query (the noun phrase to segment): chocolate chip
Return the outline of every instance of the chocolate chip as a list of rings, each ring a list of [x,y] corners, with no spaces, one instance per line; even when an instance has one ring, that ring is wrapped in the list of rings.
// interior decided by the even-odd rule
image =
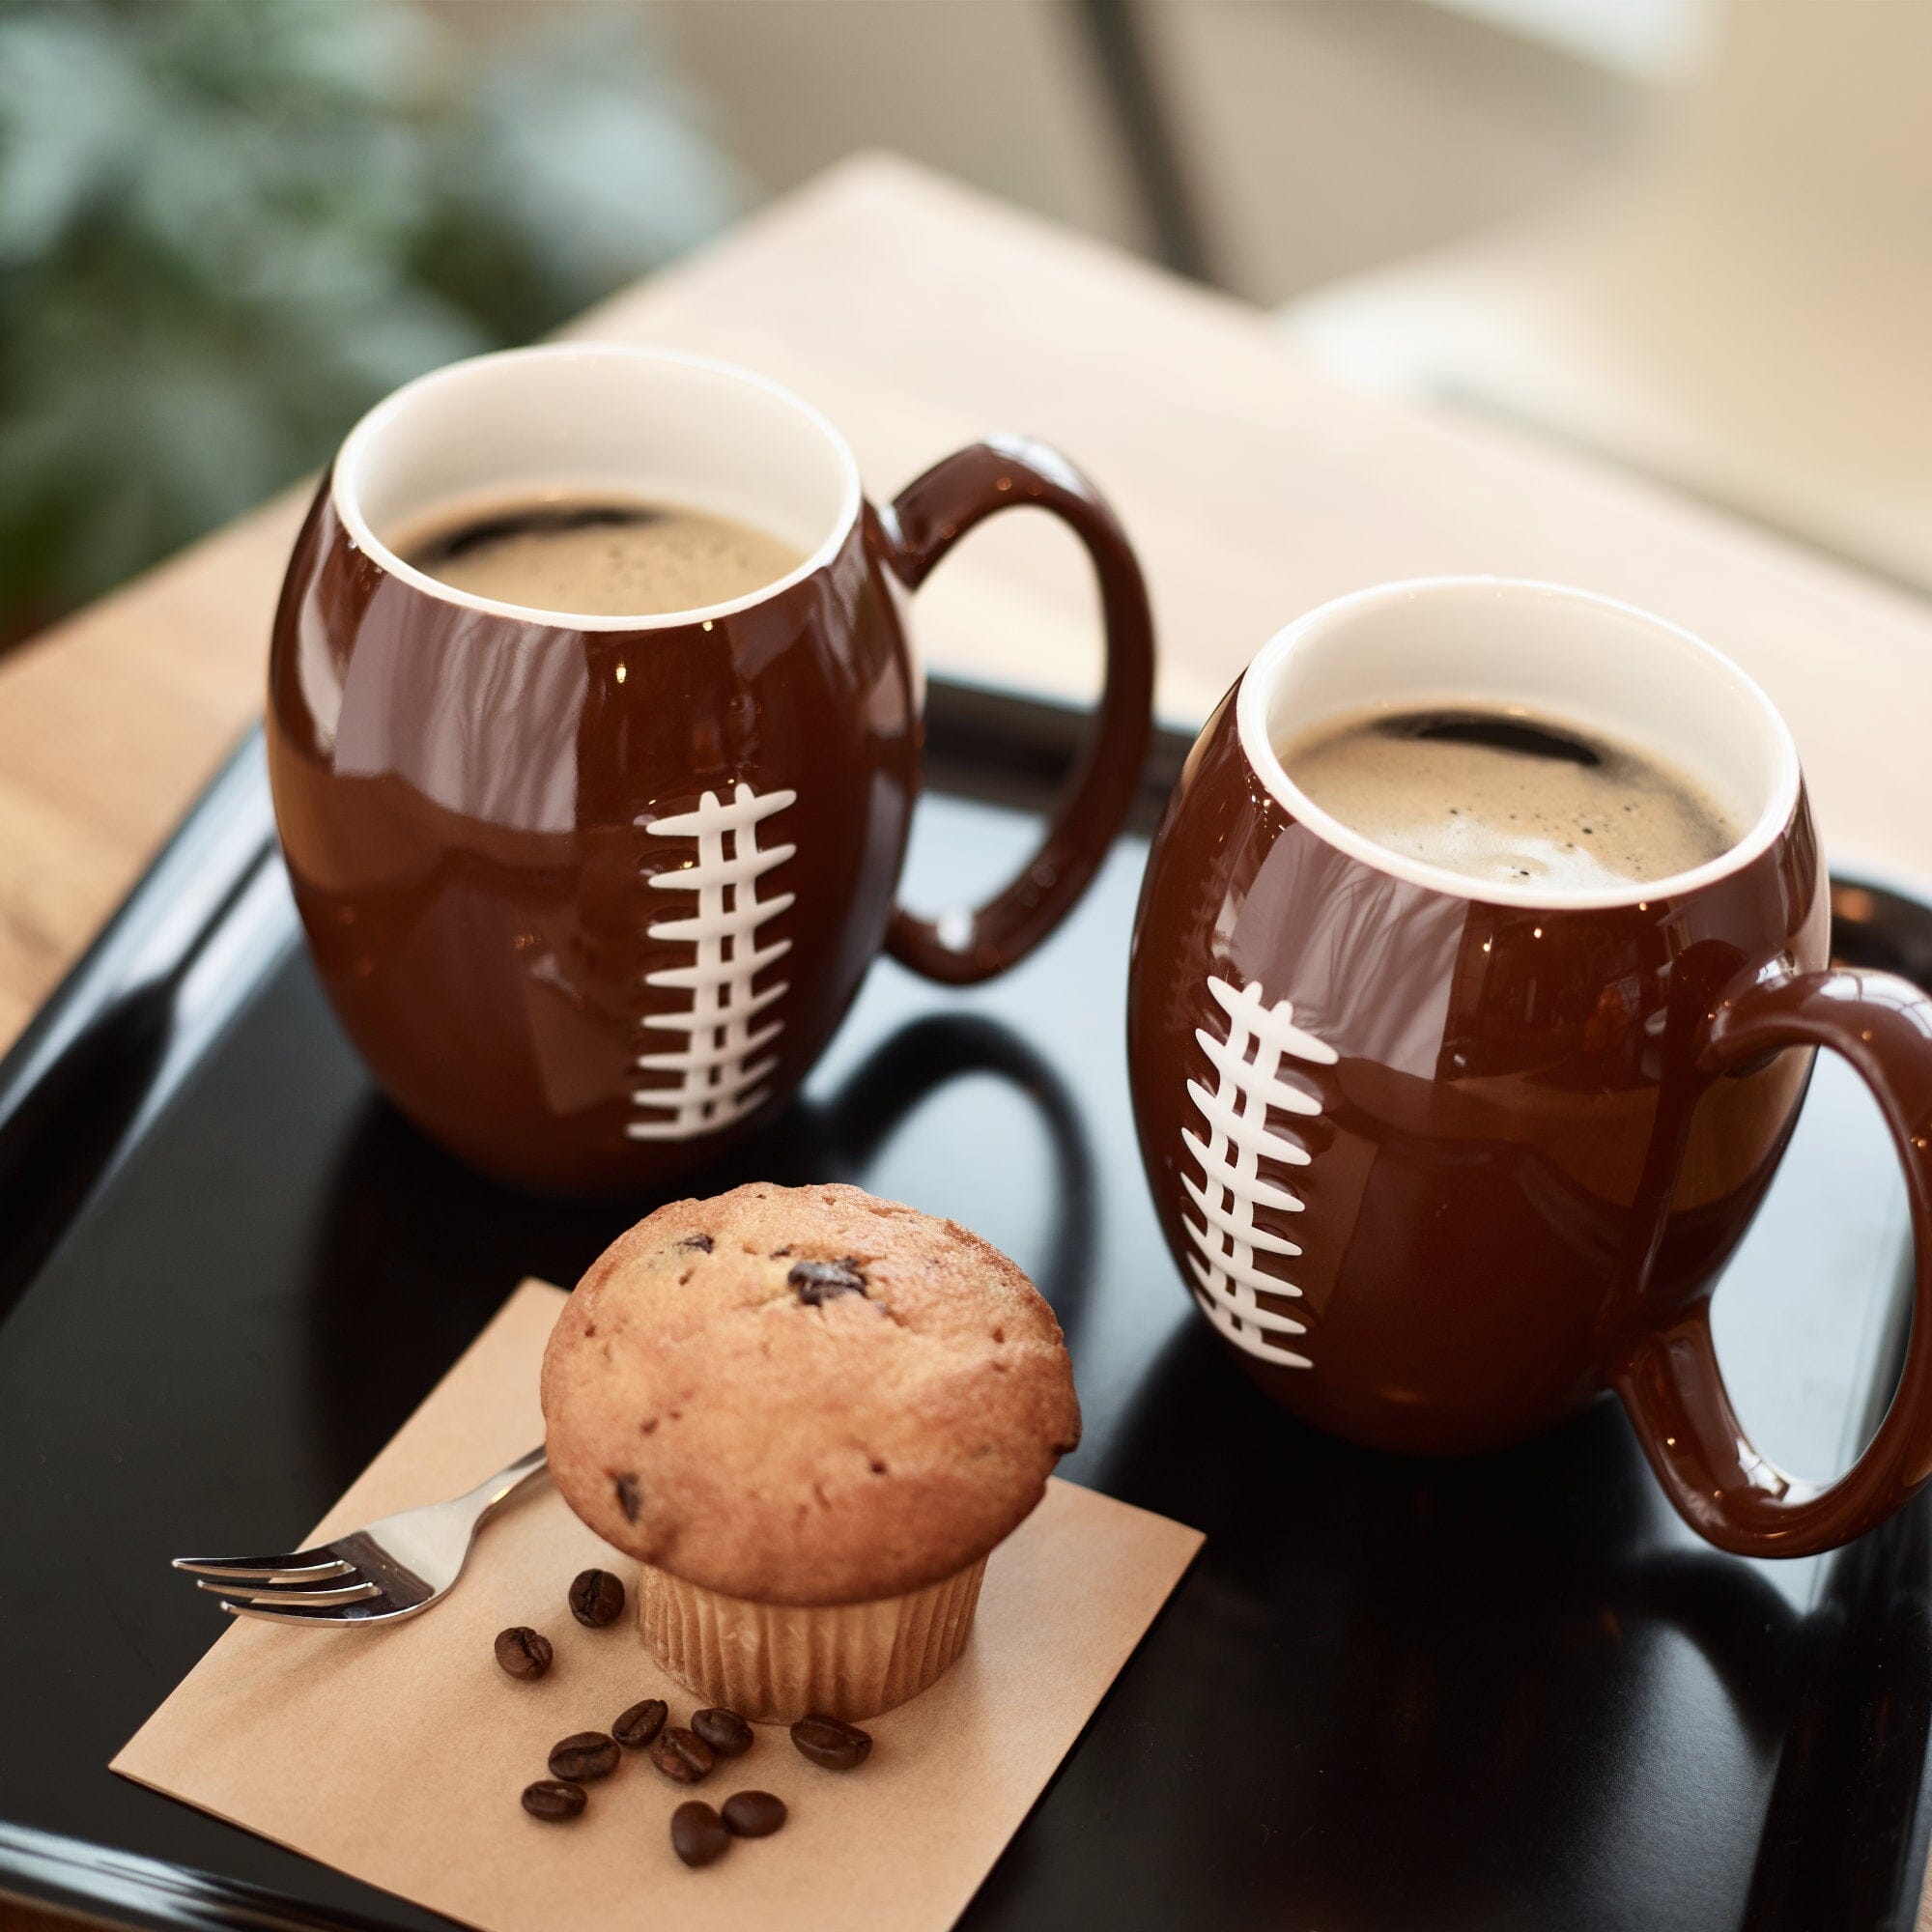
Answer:
[[[866,1279],[855,1259],[848,1258],[842,1261],[799,1261],[788,1269],[787,1282],[805,1305],[815,1306],[846,1293],[865,1293]]]
[[[731,1835],[716,1810],[702,1801],[687,1801],[674,1810],[670,1825],[671,1844],[677,1856],[688,1867],[700,1867],[714,1861],[730,1848]]]
[[[616,1497],[627,1520],[634,1524],[639,1520],[643,1508],[641,1488],[635,1472],[624,1472],[615,1477],[614,1486]]]
[[[761,1837],[774,1833],[785,1823],[788,1813],[785,1804],[773,1794],[760,1790],[748,1790],[736,1793],[726,1801],[722,1808],[723,1823],[732,1835],[740,1837]]]
[[[602,1778],[616,1769],[621,1755],[615,1740],[605,1733],[587,1731],[571,1735],[554,1747],[549,1755],[549,1768],[554,1777],[579,1784]]]
[[[528,1627],[510,1627],[498,1633],[494,1643],[496,1660],[503,1670],[514,1678],[528,1680],[540,1679],[547,1671],[553,1661],[553,1646],[542,1634]]]
[[[798,1750],[813,1763],[829,1770],[845,1771],[861,1765],[869,1754],[872,1739],[868,1733],[835,1718],[819,1715],[810,1715],[791,1725],[790,1734]]]
[[[602,1569],[589,1569],[579,1574],[570,1586],[568,1597],[571,1613],[580,1624],[593,1628],[609,1626],[622,1613],[625,1600],[624,1586],[616,1577]]]
[[[709,1747],[717,1756],[736,1758],[748,1751],[755,1739],[749,1723],[735,1712],[719,1706],[695,1711],[689,1723],[692,1731]]]
[[[687,1784],[697,1782],[710,1774],[715,1764],[714,1754],[710,1747],[691,1731],[682,1727],[670,1727],[664,1730],[650,1747],[650,1761],[665,1776],[676,1782]]]
[[[533,1817],[549,1822],[559,1822],[575,1818],[582,1812],[587,1803],[587,1795],[580,1783],[558,1780],[542,1780],[529,1784],[521,1795],[522,1807]]]
[[[699,1233],[684,1236],[677,1245],[683,1248],[708,1254],[714,1251],[714,1239],[709,1234]]]

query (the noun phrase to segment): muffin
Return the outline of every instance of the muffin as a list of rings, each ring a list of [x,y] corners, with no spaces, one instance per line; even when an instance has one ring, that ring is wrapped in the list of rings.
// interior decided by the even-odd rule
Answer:
[[[1056,1461],[1078,1443],[1079,1411],[1061,1331],[1049,1307],[1010,1260],[964,1229],[840,1184],[791,1189],[756,1184],[661,1208],[617,1240],[585,1274],[559,1319],[547,1350],[541,1391],[551,1471],[569,1505],[604,1540],[638,1558],[639,1628],[660,1662],[706,1700],[763,1720],[792,1720],[810,1712],[862,1719],[917,1695],[955,1659],[969,1632],[988,1554],[1037,1504]]]

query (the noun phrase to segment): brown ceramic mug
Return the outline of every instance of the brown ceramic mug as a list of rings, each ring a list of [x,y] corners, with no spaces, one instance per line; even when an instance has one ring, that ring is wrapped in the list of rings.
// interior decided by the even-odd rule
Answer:
[[[1546,585],[1471,578],[1400,584],[1340,599],[1276,635],[1223,701],[1194,747],[1151,856],[1134,935],[1128,1022],[1132,1091],[1144,1158],[1165,1236],[1198,1304],[1254,1379],[1304,1419],[1359,1441],[1400,1451],[1457,1452],[1505,1446],[1556,1423],[1606,1385],[1619,1395],[1665,1492],[1691,1526],[1726,1549],[1754,1555],[1809,1554],[1859,1535],[1910,1498],[1932,1466],[1932,1002],[1901,979],[1830,968],[1828,882],[1789,730],[1760,691],[1718,653],[1674,626],[1605,599]],[[1355,710],[1502,704],[1585,724],[1665,755],[1742,806],[1748,828],[1719,859],[1654,885],[1583,894],[1486,883],[1394,854],[1335,820],[1297,789],[1275,751],[1287,736]],[[1918,1250],[1914,1329],[1899,1389],[1876,1436],[1850,1471],[1822,1490],[1785,1476],[1753,1449],[1725,1394],[1707,1321],[1714,1282],[1755,1212],[1792,1129],[1817,1045],[1839,1051],[1871,1087],[1904,1164]]]
[[[853,453],[823,416],[775,384],[715,362],[639,350],[571,345],[489,355],[424,376],[379,406],[352,432],[318,493],[291,562],[274,629],[267,732],[277,822],[298,903],[324,984],[348,1032],[390,1095],[424,1129],[486,1172],[540,1188],[589,1192],[657,1186],[781,1106],[830,1037],[880,948],[927,977],[963,983],[1009,967],[1052,929],[1083,893],[1130,805],[1150,730],[1152,656],[1145,587],[1117,520],[1082,477],[1050,448],[1015,440],[978,443],[945,459],[880,510],[865,500]],[[976,523],[1027,504],[1064,519],[1094,559],[1106,625],[1106,680],[1095,722],[1036,855],[989,903],[927,923],[895,904],[920,773],[923,688],[903,628],[905,597]],[[384,538],[445,501],[603,489],[734,516],[792,544],[804,561],[775,583],[725,604],[661,616],[609,617],[523,609],[455,589],[400,559]]]

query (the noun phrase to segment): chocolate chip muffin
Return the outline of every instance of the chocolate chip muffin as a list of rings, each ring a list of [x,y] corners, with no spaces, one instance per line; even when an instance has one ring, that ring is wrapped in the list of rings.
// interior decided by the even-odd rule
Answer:
[[[966,1230],[847,1186],[754,1186],[662,1208],[611,1246],[580,1283],[550,1340],[541,1386],[551,1468],[570,1506],[607,1541],[639,1559],[639,1624],[661,1662],[711,1701],[761,1719],[790,1720],[812,1711],[862,1719],[916,1694],[953,1660],[967,1635],[987,1554],[1037,1505],[1055,1461],[1078,1442],[1079,1413],[1060,1328],[1044,1301],[1012,1262]]]

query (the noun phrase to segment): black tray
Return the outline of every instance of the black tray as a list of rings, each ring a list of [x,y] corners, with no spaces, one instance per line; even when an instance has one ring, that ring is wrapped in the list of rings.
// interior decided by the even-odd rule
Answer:
[[[1903,1928],[1913,1923],[1926,1857],[1932,1542],[1923,1500],[1851,1551],[1783,1567],[1729,1559],[1695,1542],[1662,1502],[1617,1409],[1605,1403],[1537,1445],[1474,1463],[1402,1463],[1304,1432],[1247,1389],[1193,1313],[1158,1238],[1135,1153],[1121,1045],[1125,946],[1149,824],[1184,745],[1165,738],[1141,821],[1070,924],[1020,971],[954,996],[881,965],[800,1104],[714,1179],[847,1178],[977,1226],[1034,1273],[1067,1327],[1088,1424],[1065,1474],[1206,1529],[1207,1548],[966,1915],[974,1927],[1564,1928]],[[444,1921],[109,1775],[105,1763],[219,1632],[218,1612],[164,1567],[175,1550],[270,1544],[317,1519],[526,1272],[568,1283],[636,1209],[551,1206],[499,1191],[442,1157],[379,1100],[329,1015],[302,954],[272,838],[258,745],[241,751],[106,934],[0,1069],[0,1889],[152,1926],[422,1926]],[[1787,1463],[1826,1474],[1861,1440],[1902,1337],[1903,1198],[1875,1115],[1843,1068],[1824,1064],[1783,1173],[1718,1303],[1720,1350],[1758,1439]],[[911,895],[928,901],[992,879],[1023,847],[1073,724],[1053,707],[940,685],[931,694],[934,786],[916,834]],[[1932,910],[1901,894],[1840,887],[1840,952],[1932,982]]]

